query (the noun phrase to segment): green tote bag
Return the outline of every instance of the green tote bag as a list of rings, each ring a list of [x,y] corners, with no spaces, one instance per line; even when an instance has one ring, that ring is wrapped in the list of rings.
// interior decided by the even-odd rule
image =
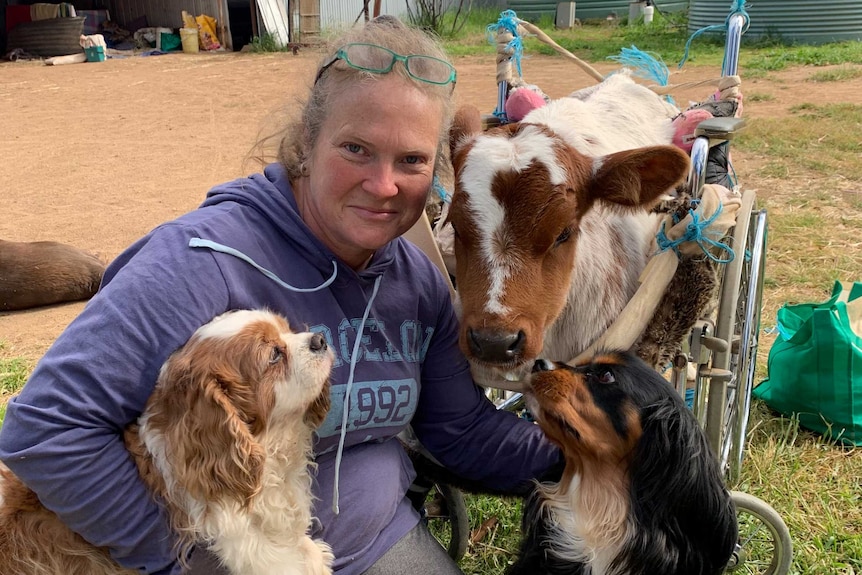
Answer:
[[[753,390],[754,397],[761,399],[774,410],[787,416],[798,415],[800,424],[831,439],[858,446],[862,445],[862,282],[849,284],[836,281],[830,299],[821,303],[784,304],[777,314],[779,336],[771,347],[768,358],[768,377]]]

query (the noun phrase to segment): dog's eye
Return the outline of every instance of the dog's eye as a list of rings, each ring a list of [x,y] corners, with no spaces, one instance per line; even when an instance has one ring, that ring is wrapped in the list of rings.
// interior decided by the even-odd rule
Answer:
[[[271,351],[269,362],[271,364],[275,364],[282,360],[284,353],[283,349],[279,346],[274,346]]]
[[[604,371],[599,374],[596,378],[599,383],[606,384],[610,384],[615,383],[615,378],[613,373],[609,371]]]

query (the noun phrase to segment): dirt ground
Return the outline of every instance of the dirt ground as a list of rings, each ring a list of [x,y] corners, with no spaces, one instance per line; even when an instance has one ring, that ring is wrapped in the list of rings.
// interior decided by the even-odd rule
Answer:
[[[108,261],[153,227],[196,207],[212,185],[255,171],[258,165],[248,159],[250,150],[260,136],[281,122],[308,86],[318,55],[309,48],[297,54],[245,54],[235,53],[115,58],[102,62],[49,67],[39,62],[0,62],[0,239],[19,241],[55,240],[93,251]],[[769,94],[773,97],[746,103],[745,114],[749,119],[786,115],[790,106],[804,102],[858,102],[862,80],[838,83],[802,83],[814,70],[798,67],[743,84],[743,93]],[[83,302],[17,312],[0,313],[0,357],[18,357],[35,362],[70,321],[83,309]],[[523,76],[555,98],[595,82],[587,74],[563,58],[536,56],[523,60]],[[486,58],[458,58],[457,98],[490,113],[496,102],[494,63]],[[690,66],[670,78],[673,84],[716,77],[718,69]],[[735,168],[748,185],[757,185],[757,159],[735,155]],[[709,88],[674,92],[678,105],[706,98]],[[603,73],[615,66],[598,66]]]

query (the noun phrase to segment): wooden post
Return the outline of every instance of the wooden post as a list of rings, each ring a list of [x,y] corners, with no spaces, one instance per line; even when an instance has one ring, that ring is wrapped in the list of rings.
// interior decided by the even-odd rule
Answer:
[[[296,4],[297,0],[288,0],[287,6],[288,20],[288,30],[289,42],[293,43],[297,42],[297,31],[295,30],[294,19],[294,14],[296,10]]]
[[[225,16],[228,12],[227,5],[227,0],[218,0],[218,19],[217,32],[221,45],[227,50],[233,51],[232,35],[230,32],[230,28]]]
[[[258,28],[258,18],[256,0],[249,0],[250,15],[251,19],[252,33],[252,37],[259,37]]]

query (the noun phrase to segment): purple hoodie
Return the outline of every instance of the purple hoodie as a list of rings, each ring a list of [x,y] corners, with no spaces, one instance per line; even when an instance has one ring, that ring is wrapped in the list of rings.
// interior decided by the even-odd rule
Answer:
[[[467,362],[457,348],[458,325],[447,287],[436,268],[417,247],[399,237],[376,252],[365,271],[357,272],[342,263],[314,236],[301,219],[283,167],[271,164],[261,173],[214,187],[200,208],[155,229],[110,263],[100,290],[42,358],[22,392],[9,403],[0,436],[0,458],[39,495],[41,501],[92,544],[108,547],[119,564],[151,573],[181,573],[171,549],[175,539],[159,506],[150,498],[122,441],[122,430],[137,419],[153,389],[160,366],[200,326],[225,310],[264,307],[285,314],[294,328],[323,333],[336,356],[332,377],[332,409],[317,434],[314,537],[325,539],[334,549],[336,574],[355,575],[367,569],[420,519],[404,496],[416,473],[396,437],[410,423],[420,441],[441,463],[462,476],[500,491],[518,490],[559,462],[560,456],[536,426],[493,407],[471,380]],[[336,483],[339,514],[332,510]]]

